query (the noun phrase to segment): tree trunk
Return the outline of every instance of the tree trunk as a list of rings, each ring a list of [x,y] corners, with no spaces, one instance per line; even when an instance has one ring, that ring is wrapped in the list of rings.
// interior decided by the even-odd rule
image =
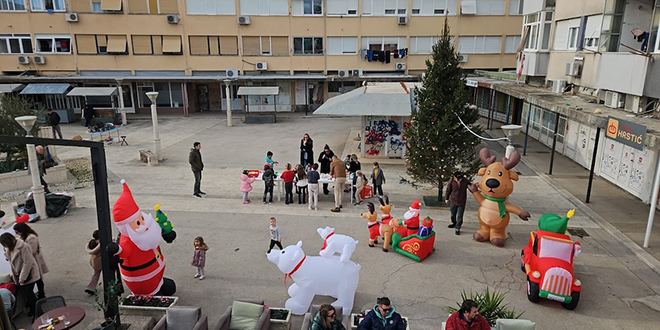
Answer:
[[[443,183],[440,179],[439,181],[438,190],[438,197],[437,201],[442,204],[444,203],[443,196]]]

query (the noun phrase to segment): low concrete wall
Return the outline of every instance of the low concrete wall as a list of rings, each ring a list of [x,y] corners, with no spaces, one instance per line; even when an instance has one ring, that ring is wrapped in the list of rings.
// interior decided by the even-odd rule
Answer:
[[[0,174],[0,193],[4,193],[12,191],[29,189],[32,185],[31,177],[27,170],[5,173]],[[62,183],[68,181],[68,172],[65,164],[61,164],[46,170],[47,174],[44,176],[44,180],[49,184],[54,183]]]

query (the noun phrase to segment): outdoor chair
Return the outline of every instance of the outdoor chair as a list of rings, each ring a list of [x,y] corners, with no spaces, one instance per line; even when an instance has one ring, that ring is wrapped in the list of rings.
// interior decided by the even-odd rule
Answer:
[[[310,325],[313,320],[315,316],[319,311],[321,305],[311,305],[307,313],[305,313],[301,328],[301,330],[309,330]],[[341,307],[335,306],[336,319],[340,320],[346,329],[351,329],[350,313],[344,315]]]
[[[61,307],[65,307],[66,305],[65,301],[63,296],[53,296],[44,298],[38,300],[35,305],[35,310],[33,320],[33,322],[39,317],[43,314],[50,311]]]
[[[245,329],[266,330],[270,330],[270,311],[267,306],[265,306],[263,300],[247,299],[238,299],[233,302],[232,306],[229,306],[225,312],[221,317],[217,325],[213,330],[230,330]]]
[[[495,329],[500,330],[535,330],[535,323],[529,320],[521,319],[497,319]]]
[[[166,314],[158,322],[152,330],[208,330],[208,316],[202,315],[200,307],[185,307],[181,306],[179,307],[172,307],[167,309]]]

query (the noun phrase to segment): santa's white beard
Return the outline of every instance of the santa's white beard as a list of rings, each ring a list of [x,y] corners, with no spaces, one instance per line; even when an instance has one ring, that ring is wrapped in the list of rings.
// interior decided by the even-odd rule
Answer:
[[[146,225],[146,227],[142,227],[138,229],[138,231],[133,230],[130,226],[127,226],[128,236],[135,245],[141,250],[146,251],[156,249],[159,245],[161,241],[161,233],[162,231],[159,224],[155,221],[153,217],[149,214],[142,212],[142,215]]]
[[[407,220],[408,220],[419,215],[420,214],[416,211],[407,211],[404,215],[404,219]]]

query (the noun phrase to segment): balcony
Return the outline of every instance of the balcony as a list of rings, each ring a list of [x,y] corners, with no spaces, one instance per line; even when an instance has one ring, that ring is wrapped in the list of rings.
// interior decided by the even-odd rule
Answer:
[[[650,66],[651,58],[630,53],[616,52],[602,53],[599,63],[597,67],[596,84],[598,88],[622,93],[635,95],[639,96],[644,95],[656,97],[660,95],[657,84],[660,82],[660,65]],[[646,84],[654,84],[655,88],[648,93],[644,93]]]
[[[550,53],[546,52],[528,51],[524,51],[524,61],[523,74],[529,76],[545,76],[547,75],[549,59],[550,59]]]

